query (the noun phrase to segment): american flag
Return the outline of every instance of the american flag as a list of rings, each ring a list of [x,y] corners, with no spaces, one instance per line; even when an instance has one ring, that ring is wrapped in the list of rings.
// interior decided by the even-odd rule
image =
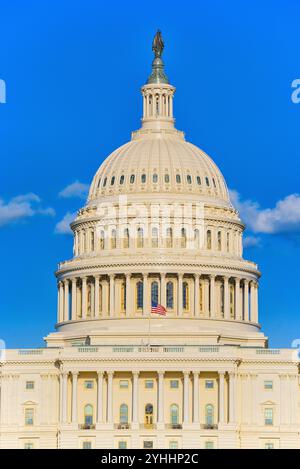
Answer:
[[[165,307],[157,303],[153,302],[152,301],[151,309],[151,313],[157,314],[165,316],[167,312]]]

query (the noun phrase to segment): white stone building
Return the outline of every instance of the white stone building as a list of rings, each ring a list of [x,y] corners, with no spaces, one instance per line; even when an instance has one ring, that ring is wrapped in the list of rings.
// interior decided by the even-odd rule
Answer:
[[[258,281],[260,274],[255,263],[243,259],[242,240],[244,225],[230,202],[225,181],[218,167],[203,151],[185,140],[183,132],[174,128],[173,107],[174,87],[167,82],[161,57],[163,44],[158,33],[153,42],[154,58],[151,75],[142,90],[143,102],[142,128],[132,134],[131,141],[114,151],[101,165],[92,182],[87,203],[72,224],[74,235],[74,257],[61,263],[56,273],[58,285],[58,308],[56,330],[45,338],[48,347],[37,349],[7,350],[0,364],[0,448],[299,448],[300,415],[299,410],[299,361],[294,349],[270,349],[258,321]],[[166,315],[151,314],[151,306],[165,306]]]

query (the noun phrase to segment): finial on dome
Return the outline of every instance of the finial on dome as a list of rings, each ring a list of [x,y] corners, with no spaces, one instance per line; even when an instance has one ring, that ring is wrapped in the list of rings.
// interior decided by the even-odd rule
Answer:
[[[164,42],[160,30],[158,30],[153,40],[152,45],[152,49],[154,53],[155,57],[152,63],[152,72],[148,79],[147,84],[157,84],[161,83],[168,84],[168,79],[164,72],[164,64],[161,58],[163,52],[164,46]]]

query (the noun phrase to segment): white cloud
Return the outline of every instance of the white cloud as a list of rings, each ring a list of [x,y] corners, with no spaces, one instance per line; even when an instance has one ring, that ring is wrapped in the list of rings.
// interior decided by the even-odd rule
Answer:
[[[261,245],[261,240],[259,237],[251,236],[246,236],[243,240],[243,245],[245,248],[258,247]]]
[[[78,197],[84,199],[88,196],[89,185],[87,184],[82,183],[77,180],[76,181],[72,183],[67,186],[61,191],[59,193],[59,197],[66,198]]]
[[[29,193],[27,194],[19,195],[6,202],[2,199],[0,199],[0,226],[3,226],[32,217],[37,214],[49,216],[54,216],[55,212],[53,208],[49,207],[47,208],[43,208],[38,204],[42,201],[39,196],[33,193]]]
[[[278,233],[283,234],[300,233],[300,194],[292,194],[287,196],[283,199],[278,201],[273,208],[262,209],[258,203],[251,200],[241,200],[240,194],[234,190],[230,190],[230,197],[233,205],[239,212],[248,229],[255,233],[261,233],[274,234]]]
[[[58,234],[72,234],[72,231],[70,227],[70,223],[73,222],[76,216],[76,213],[67,212],[61,221],[56,224],[55,231]]]

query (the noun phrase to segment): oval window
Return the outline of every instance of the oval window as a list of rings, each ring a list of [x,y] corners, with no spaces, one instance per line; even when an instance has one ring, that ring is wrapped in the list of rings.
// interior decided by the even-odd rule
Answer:
[[[131,184],[134,183],[135,179],[135,175],[133,173],[130,177],[130,182]]]

